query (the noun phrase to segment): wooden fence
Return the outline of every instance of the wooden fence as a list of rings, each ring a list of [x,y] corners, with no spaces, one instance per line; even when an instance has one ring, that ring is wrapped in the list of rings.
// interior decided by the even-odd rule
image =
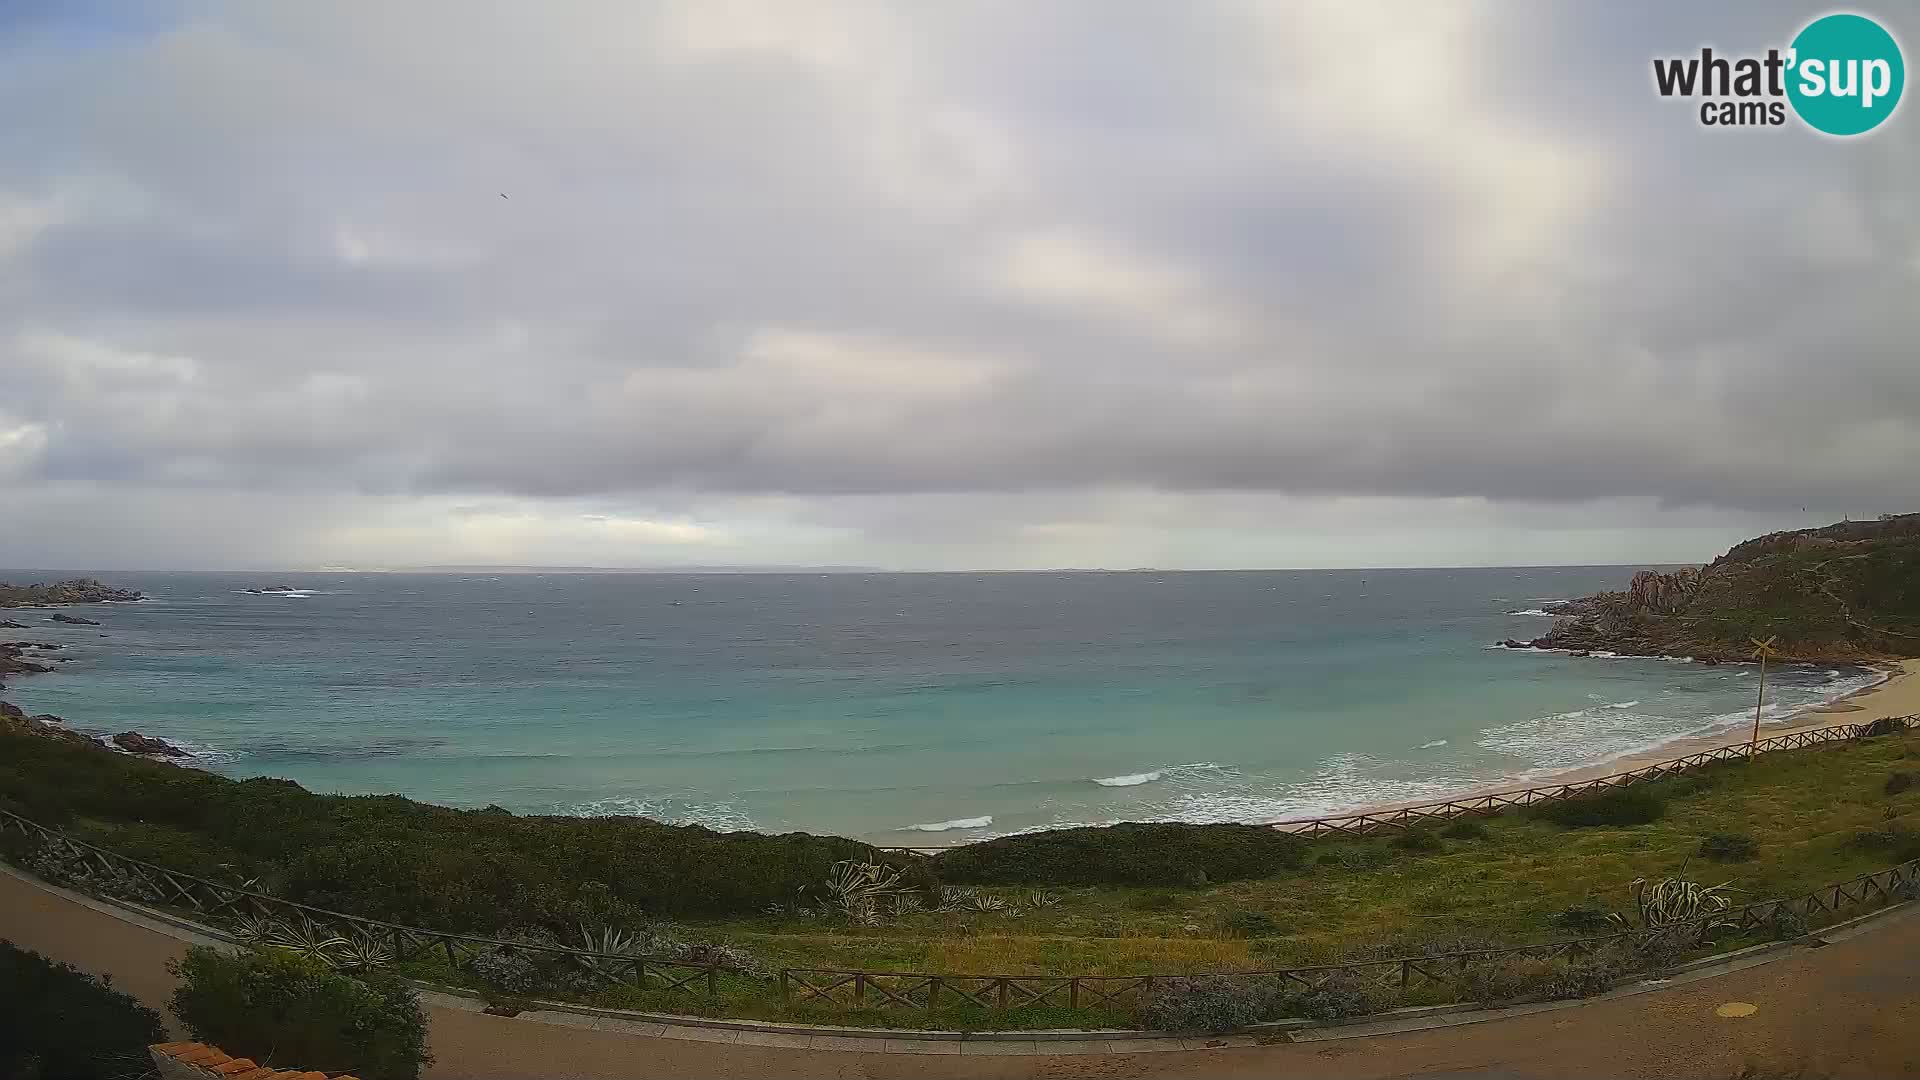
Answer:
[[[1156,986],[1188,975],[1081,976],[973,975],[787,968],[772,974],[678,957],[610,953],[444,932],[373,920],[290,901],[241,884],[217,882],[136,860],[1,809],[0,834],[15,833],[36,841],[33,868],[78,891],[187,913],[246,940],[260,940],[320,956],[347,967],[441,957],[453,971],[475,978],[490,958],[548,961],[591,982],[716,998],[724,978],[776,983],[784,1002],[795,1004],[934,1010],[947,1005],[991,1010],[1044,1005],[1071,1009],[1138,1006],[1150,998]],[[1669,776],[1716,762],[1920,728],[1920,715],[1862,724],[1835,725],[1712,750],[1589,781],[1504,792],[1364,814],[1277,823],[1305,835],[1366,835],[1562,799]],[[1276,980],[1296,989],[1317,989],[1338,975],[1400,989],[1455,983],[1470,969],[1514,958],[1583,957],[1625,945],[1633,934],[1618,934],[1486,950],[1236,973],[1222,977]],[[1724,915],[1740,931],[1766,927],[1784,915],[1812,923],[1912,895],[1920,885],[1920,860],[1792,897],[1752,903]]]
[[[1149,1000],[1157,986],[1195,975],[1077,976],[995,975],[959,976],[912,972],[884,972],[789,968],[778,973],[782,997],[790,1004],[933,1010],[944,1004],[993,1009],[1028,1006],[1138,1008]],[[1241,982],[1266,981],[1286,990],[1312,991],[1338,979],[1353,979],[1385,991],[1458,986],[1469,973],[1516,959],[1582,959],[1610,953],[1626,956],[1646,937],[1642,931],[1623,931],[1607,935],[1493,949],[1452,952],[1325,965],[1220,973],[1209,977]],[[1713,919],[1741,931],[1772,929],[1784,915],[1812,926],[1920,894],[1920,859],[1789,898],[1765,900],[1727,911]]]

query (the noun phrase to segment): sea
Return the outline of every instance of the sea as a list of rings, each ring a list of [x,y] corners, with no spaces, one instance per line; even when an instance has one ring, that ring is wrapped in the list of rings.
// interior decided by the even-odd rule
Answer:
[[[1632,567],[1332,571],[712,574],[93,573],[151,599],[74,609],[101,626],[55,625],[44,609],[4,613],[32,626],[0,637],[61,643],[56,673],[12,679],[5,696],[33,713],[53,712],[85,731],[137,730],[190,748],[196,765],[234,777],[285,776],[319,792],[398,793],[429,802],[540,814],[642,816],[727,830],[831,832],[885,845],[934,847],[1038,829],[1129,821],[1268,822],[1527,782],[1752,723],[1756,667],[1506,650],[1493,642],[1543,633],[1564,600],[1625,583]],[[1769,671],[1764,714],[1776,718],[1872,684],[1877,674],[1849,667],[1791,665]],[[0,581],[48,580],[74,572],[0,571]]]

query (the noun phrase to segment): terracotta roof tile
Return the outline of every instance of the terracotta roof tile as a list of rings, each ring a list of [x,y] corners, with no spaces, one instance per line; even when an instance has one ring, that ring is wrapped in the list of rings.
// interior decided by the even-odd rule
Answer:
[[[176,1059],[187,1063],[210,1067],[232,1060],[228,1055],[214,1047],[204,1046],[176,1055]]]
[[[214,1067],[213,1071],[224,1076],[242,1073],[257,1069],[258,1065],[253,1060],[246,1058],[236,1058]]]

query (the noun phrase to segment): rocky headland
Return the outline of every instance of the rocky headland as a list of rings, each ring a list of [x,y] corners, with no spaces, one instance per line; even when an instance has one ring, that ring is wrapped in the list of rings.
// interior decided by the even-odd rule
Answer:
[[[1565,603],[1550,631],[1535,639],[1499,642],[1509,647],[1654,656],[1690,656],[1707,663],[1751,659],[1754,639],[1774,638],[1778,660],[1859,663],[1920,655],[1920,513],[1766,535],[1741,543],[1707,565],[1670,571],[1643,570],[1633,575],[1625,590],[1602,592]]]
[[[90,578],[79,578],[47,584],[41,583],[22,585],[0,583],[0,608],[46,607],[77,604],[129,602],[145,599],[140,591],[116,588]]]

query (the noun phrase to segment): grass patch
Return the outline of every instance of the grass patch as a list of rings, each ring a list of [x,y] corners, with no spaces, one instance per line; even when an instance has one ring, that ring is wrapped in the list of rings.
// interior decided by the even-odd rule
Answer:
[[[1741,833],[1717,833],[1702,839],[1698,853],[1705,858],[1718,862],[1745,862],[1757,857],[1758,846],[1751,837]]]
[[[1642,783],[1629,787],[1612,789],[1596,794],[1536,805],[1528,810],[1530,816],[1569,828],[1644,825],[1660,820],[1667,813],[1666,799],[1662,793],[1652,790],[1653,785]]]

